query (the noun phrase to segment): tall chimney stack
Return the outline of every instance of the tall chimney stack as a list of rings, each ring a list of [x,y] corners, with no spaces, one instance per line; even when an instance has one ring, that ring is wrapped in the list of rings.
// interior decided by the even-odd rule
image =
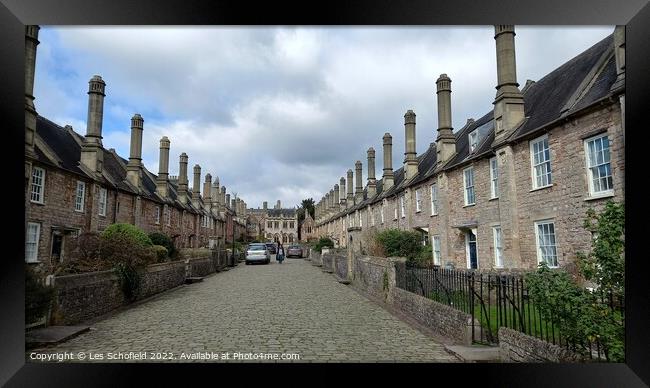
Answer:
[[[340,209],[340,196],[339,198],[340,192],[339,186],[340,185],[336,184],[334,186],[334,192],[333,199],[334,197],[333,203],[333,207],[334,213],[338,213],[338,212]]]
[[[263,210],[266,211],[268,210],[268,203],[269,202],[265,201],[263,203]]]
[[[35,65],[38,41],[38,35],[40,27],[36,25],[27,25],[25,28],[25,154],[27,158],[32,159],[36,158],[34,147],[34,138],[36,127],[36,121],[37,113],[35,109],[33,92],[34,84]],[[28,173],[31,178],[31,170]]]
[[[225,195],[225,203],[227,208],[232,209],[231,199],[231,195],[229,193]]]
[[[200,165],[196,164],[193,169],[193,176],[192,199],[193,206],[199,209],[200,205],[200,183],[201,169]]]
[[[497,75],[498,81],[496,97],[494,103],[495,137],[498,141],[504,138],[517,128],[524,118],[524,101],[523,96],[518,87],[516,76],[516,67],[515,44],[514,38],[515,32],[513,25],[494,25],[495,33],[497,64]]]
[[[363,200],[363,195],[362,172],[362,165],[361,161],[357,160],[355,164],[356,183],[355,192],[355,203],[357,204],[362,202]]]
[[[182,204],[186,204],[188,200],[188,181],[187,172],[188,158],[187,154],[183,152],[180,156],[179,166],[178,189],[178,199]]]
[[[225,212],[226,206],[227,208],[228,204],[226,201],[226,186],[222,186],[221,189],[220,197],[220,201],[219,205],[220,207],[220,211]]]
[[[412,110],[408,110],[404,116],[405,134],[405,157],[404,164],[405,180],[409,180],[416,176],[418,172],[418,165],[416,153],[416,135],[415,130],[416,120],[415,122],[416,115]]]
[[[617,91],[625,86],[625,43],[626,39],[625,34],[625,25],[619,25],[615,27],[614,34],[614,51],[616,64],[616,68],[617,78],[616,80],[610,89],[613,91]]]
[[[373,198],[376,194],[376,189],[375,166],[375,151],[373,147],[370,147],[367,152],[368,166],[368,174],[367,181],[368,179],[367,190],[367,194],[368,198]]]
[[[352,207],[354,204],[354,196],[353,191],[354,187],[353,176],[353,172],[350,168],[347,172],[347,198],[346,203],[348,208]]]
[[[389,189],[394,185],[394,174],[392,166],[392,136],[387,132],[383,137],[383,156],[384,164],[382,182],[382,191],[385,192]]]
[[[281,209],[281,201],[279,200],[277,200],[277,209]]]
[[[211,192],[211,196],[212,208],[217,211],[219,210],[220,196],[220,191],[219,178],[220,177],[216,176],[213,183],[212,182]]]
[[[205,181],[203,187],[203,196],[204,208],[209,210],[211,207],[211,194],[212,178],[211,174],[207,173],[205,177]]]
[[[159,195],[163,198],[167,198],[169,196],[168,191],[169,164],[169,160],[170,140],[166,136],[163,136],[160,141],[159,168],[158,176],[156,182],[156,190]]]
[[[131,120],[131,129],[130,152],[129,161],[126,168],[127,170],[127,180],[134,186],[140,190],[142,187],[142,164],[141,160],[142,146],[143,120],[140,114],[135,114]]]
[[[103,108],[105,93],[105,83],[99,75],[95,75],[90,79],[88,95],[89,95],[88,105],[87,132],[83,142],[81,153],[80,162],[92,172],[101,172],[103,167],[102,132]]]
[[[346,204],[346,181],[344,177],[340,177],[340,209],[343,210],[347,207]]]
[[[455,138],[453,131],[451,116],[451,79],[445,74],[441,74],[436,82],[437,90],[438,116],[438,135],[436,139],[437,165],[440,166],[449,160],[456,152],[456,145]]]

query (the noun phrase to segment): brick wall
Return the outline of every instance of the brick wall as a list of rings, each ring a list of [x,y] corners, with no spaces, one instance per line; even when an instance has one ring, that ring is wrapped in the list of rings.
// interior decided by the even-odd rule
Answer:
[[[120,287],[118,277],[113,270],[60,276],[55,277],[54,282],[56,290],[56,304],[53,324],[73,325],[100,316],[125,305],[125,301]],[[141,291],[138,299],[142,299],[183,284],[185,280],[185,266],[183,262],[171,262],[151,265],[147,267],[142,275],[141,284]]]

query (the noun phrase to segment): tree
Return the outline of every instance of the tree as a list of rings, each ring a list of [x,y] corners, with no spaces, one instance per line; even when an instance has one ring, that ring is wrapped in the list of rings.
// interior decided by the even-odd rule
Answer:
[[[298,222],[300,223],[306,218],[305,215],[305,210],[308,210],[311,217],[314,218],[315,211],[313,198],[309,198],[307,199],[303,199],[297,211],[298,217]]]

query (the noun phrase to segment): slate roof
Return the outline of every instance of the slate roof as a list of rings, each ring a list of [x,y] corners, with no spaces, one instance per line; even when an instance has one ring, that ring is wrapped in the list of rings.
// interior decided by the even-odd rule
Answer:
[[[98,177],[90,175],[80,167],[81,144],[84,137],[75,132],[62,127],[55,123],[41,116],[37,116],[36,135],[42,139],[49,149],[49,152],[41,150],[37,143],[35,147],[37,158],[40,162],[66,170],[81,176],[89,180],[95,180],[124,192],[137,194],[137,190],[126,180],[126,165],[129,161],[121,157],[112,150],[103,149],[103,164],[102,175]],[[149,171],[143,165],[142,184],[142,190],[138,193],[143,197],[161,203],[166,201],[156,193],[156,182],[157,176]],[[169,198],[178,205],[198,213],[206,213],[190,204],[180,204],[177,199],[177,182],[170,181],[169,188]],[[54,153],[58,161],[48,157],[48,152]],[[188,190],[188,195],[191,199],[191,190]]]

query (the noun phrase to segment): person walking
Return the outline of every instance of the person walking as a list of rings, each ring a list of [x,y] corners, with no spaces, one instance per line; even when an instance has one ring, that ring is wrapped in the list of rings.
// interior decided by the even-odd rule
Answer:
[[[277,260],[278,260],[281,265],[284,259],[284,249],[281,243],[279,243],[278,249],[278,253]]]

